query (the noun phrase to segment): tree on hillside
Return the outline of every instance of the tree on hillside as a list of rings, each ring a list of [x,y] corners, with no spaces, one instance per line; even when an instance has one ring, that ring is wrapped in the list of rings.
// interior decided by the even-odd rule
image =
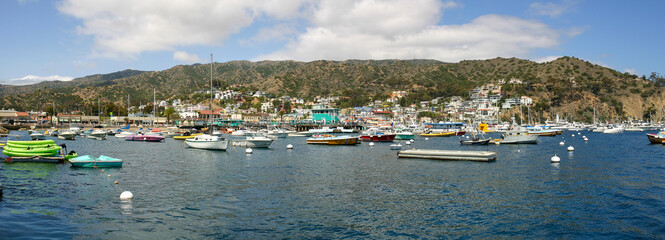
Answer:
[[[659,85],[660,86],[665,86],[665,76],[663,76],[659,74],[656,72],[652,72],[649,78],[649,80]]]

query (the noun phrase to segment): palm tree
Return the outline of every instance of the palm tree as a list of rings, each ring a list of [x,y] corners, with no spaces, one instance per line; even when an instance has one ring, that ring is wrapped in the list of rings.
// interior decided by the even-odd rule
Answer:
[[[179,118],[179,114],[176,112],[174,108],[170,107],[163,111],[163,116],[167,118],[167,123],[170,123],[172,118],[173,119]]]

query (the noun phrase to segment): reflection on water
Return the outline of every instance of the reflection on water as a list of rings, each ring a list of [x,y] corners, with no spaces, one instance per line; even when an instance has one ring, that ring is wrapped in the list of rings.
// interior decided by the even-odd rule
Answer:
[[[121,213],[124,215],[131,215],[132,213],[133,206],[132,205],[132,201],[130,200],[121,200],[120,205]]]
[[[169,139],[162,143],[127,142],[111,137],[102,141],[84,138],[67,142],[68,148],[82,155],[106,155],[124,159],[123,168],[101,170],[72,168],[67,164],[0,164],[0,182],[5,186],[4,199],[0,203],[0,239],[42,236],[54,238],[205,238],[244,238],[255,239],[278,238],[488,238],[496,236],[507,238],[528,238],[535,236],[546,238],[603,238],[607,236],[622,238],[643,238],[662,237],[665,211],[665,162],[652,160],[665,152],[665,147],[648,144],[643,132],[612,135],[584,133],[591,140],[585,144],[581,138],[567,138],[565,146],[560,146],[561,137],[543,137],[538,145],[507,145],[461,146],[456,137],[419,139],[404,149],[422,148],[498,151],[498,160],[490,163],[398,159],[387,143],[377,143],[371,147],[366,143],[355,146],[315,146],[305,144],[305,138],[278,139],[270,149],[253,149],[253,154],[245,154],[244,148],[230,148],[227,152],[208,151],[186,148],[182,142]],[[121,191],[131,191],[136,198],[130,200],[118,200]],[[561,157],[561,163],[551,163],[550,159],[555,154]],[[566,154],[569,144],[577,149]],[[285,149],[288,144],[295,145],[292,150]]]

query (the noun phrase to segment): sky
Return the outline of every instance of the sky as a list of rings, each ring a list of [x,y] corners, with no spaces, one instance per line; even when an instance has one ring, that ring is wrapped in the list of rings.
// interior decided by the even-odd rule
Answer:
[[[653,71],[665,75],[665,13],[665,1],[571,0],[537,1],[505,0],[447,1],[443,0],[141,0],[2,0],[0,6],[0,84],[21,85],[51,80],[65,81],[94,74],[103,74],[130,69],[159,72],[177,65],[209,62],[212,53],[215,62],[235,61],[292,60],[301,61],[363,59],[434,59],[446,62],[504,57],[514,57],[541,62],[551,61],[562,56],[572,56],[623,72],[649,76]]]

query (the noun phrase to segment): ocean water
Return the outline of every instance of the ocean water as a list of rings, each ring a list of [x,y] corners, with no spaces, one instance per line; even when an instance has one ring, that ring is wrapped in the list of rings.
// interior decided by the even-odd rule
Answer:
[[[577,133],[566,132],[558,137],[541,137],[538,145],[521,145],[461,146],[457,137],[423,139],[419,137],[407,148],[482,150],[497,151],[498,159],[493,162],[442,161],[417,159],[398,159],[388,143],[364,144],[353,146],[323,146],[307,145],[303,137],[279,139],[268,149],[255,149],[252,155],[244,154],[244,148],[231,148],[225,152],[189,149],[180,141],[169,139],[162,143],[129,142],[111,137],[104,141],[80,138],[74,141],[55,140],[82,155],[107,155],[125,160],[122,168],[100,170],[71,168],[69,164],[23,163],[0,163],[0,182],[4,187],[4,196],[0,202],[0,239],[70,238],[117,239],[195,239],[218,238],[251,239],[294,238],[428,239],[451,238],[618,238],[665,238],[665,145],[649,144],[645,133],[608,134],[580,132],[590,139],[585,143]],[[130,201],[120,201],[119,196],[122,191],[131,191],[135,197]],[[559,164],[549,163],[554,153],[562,158]],[[567,146],[574,146],[576,151],[568,152]],[[294,149],[286,150],[288,144],[294,145]],[[558,145],[564,139],[565,146]]]

